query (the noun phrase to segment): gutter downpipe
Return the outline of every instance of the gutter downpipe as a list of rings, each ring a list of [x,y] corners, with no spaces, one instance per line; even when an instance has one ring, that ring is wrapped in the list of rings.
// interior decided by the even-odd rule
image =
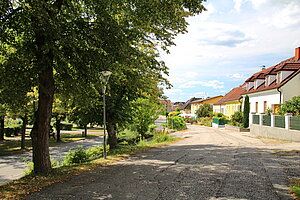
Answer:
[[[282,92],[278,89],[280,88],[276,88],[277,90],[280,94],[280,100],[279,104],[281,105],[281,104],[282,96],[281,98],[282,94]]]

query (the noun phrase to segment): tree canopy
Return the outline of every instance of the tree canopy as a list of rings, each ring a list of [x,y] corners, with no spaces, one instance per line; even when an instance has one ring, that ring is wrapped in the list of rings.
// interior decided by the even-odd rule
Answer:
[[[173,39],[177,34],[186,32],[187,23],[185,18],[203,12],[202,0],[176,0],[172,1],[166,0],[159,1],[151,0],[128,0],[120,1],[88,0],[84,1],[80,0],[9,0],[0,2],[0,80],[6,84],[1,85],[0,94],[5,93],[8,98],[16,96],[23,97],[35,87],[38,87],[38,104],[32,133],[34,170],[37,173],[47,173],[51,169],[48,145],[48,136],[54,93],[58,93],[66,95],[81,94],[86,90],[99,89],[99,72],[108,70],[113,73],[108,90],[108,120],[109,144],[113,147],[116,141],[114,137],[117,126],[128,114],[130,102],[146,94],[157,94],[157,84],[162,83],[168,84],[162,75],[167,73],[167,68],[163,62],[159,60],[158,47],[167,50],[168,46],[173,45]]]

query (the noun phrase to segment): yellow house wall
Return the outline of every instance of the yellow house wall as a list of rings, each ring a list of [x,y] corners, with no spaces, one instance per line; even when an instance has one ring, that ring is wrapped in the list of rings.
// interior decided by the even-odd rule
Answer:
[[[194,114],[195,114],[195,113],[200,107],[200,105],[202,105],[206,103],[209,104],[214,104],[218,102],[222,97],[223,96],[219,97],[218,97],[202,101],[203,102],[195,103],[191,103],[191,113]]]
[[[228,102],[224,103],[226,104],[226,110],[225,115],[230,118],[235,112],[240,111],[241,106],[241,102],[237,101],[230,101],[232,102]]]

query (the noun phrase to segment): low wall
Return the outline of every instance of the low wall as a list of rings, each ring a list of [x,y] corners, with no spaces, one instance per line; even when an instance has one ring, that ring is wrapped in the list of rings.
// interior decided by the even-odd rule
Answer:
[[[273,127],[257,125],[258,124],[251,124],[250,127],[250,134],[253,135],[263,137],[265,137],[279,139],[293,141],[300,141],[300,131],[293,130],[289,130],[282,128]]]
[[[214,123],[212,123],[212,127],[217,128],[224,128],[225,126],[226,125],[221,125]]]
[[[226,130],[229,130],[237,132],[250,132],[250,129],[248,128],[242,128],[230,125],[226,124],[225,127]]]

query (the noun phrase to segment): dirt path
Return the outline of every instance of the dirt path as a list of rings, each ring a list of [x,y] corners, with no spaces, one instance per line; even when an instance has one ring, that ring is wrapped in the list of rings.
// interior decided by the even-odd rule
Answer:
[[[217,129],[195,126],[191,126],[189,131],[176,134],[183,136],[189,136],[189,138],[169,146],[155,149],[133,156],[128,159],[74,177],[64,183],[58,183],[27,198],[28,199],[134,199],[142,200],[147,199],[195,199],[199,200],[206,199],[212,200],[221,199],[255,199],[268,200],[291,199],[288,193],[289,178],[300,177],[299,172],[300,161],[293,155],[286,155],[272,154],[273,149],[286,149],[298,145],[294,143],[284,143],[273,140],[266,141],[239,134]]]

